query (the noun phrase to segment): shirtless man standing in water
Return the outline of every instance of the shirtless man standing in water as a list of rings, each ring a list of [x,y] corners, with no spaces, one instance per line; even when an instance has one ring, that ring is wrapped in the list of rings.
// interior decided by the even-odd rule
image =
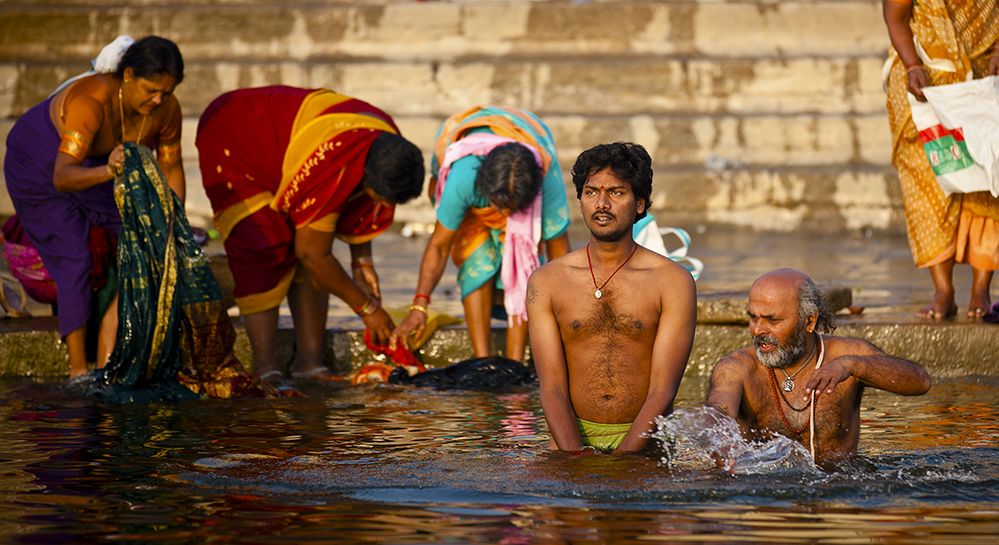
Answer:
[[[582,153],[571,170],[582,214],[592,237],[585,247],[544,265],[530,277],[527,299],[530,346],[539,378],[541,403],[555,447],[564,451],[580,451],[585,445],[625,454],[645,448],[656,417],[672,411],[672,405],[690,353],[696,318],[696,292],[691,274],[668,259],[639,246],[632,238],[632,225],[645,215],[650,203],[652,183],[651,158],[642,146],[625,143],[599,145]]]
[[[815,462],[828,467],[856,452],[860,425],[860,406],[865,387],[869,386],[903,395],[921,395],[930,389],[930,379],[924,368],[916,363],[886,354],[868,341],[829,335],[832,329],[832,315],[825,307],[819,290],[806,274],[791,269],[777,269],[758,278],[751,287],[747,311],[753,344],[721,358],[712,371],[708,402],[737,420],[745,433],[752,438],[777,432],[810,447],[811,404],[815,403]]]

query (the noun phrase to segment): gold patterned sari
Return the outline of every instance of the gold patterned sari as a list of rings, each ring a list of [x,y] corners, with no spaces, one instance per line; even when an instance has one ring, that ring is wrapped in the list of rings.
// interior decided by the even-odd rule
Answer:
[[[890,54],[891,68],[888,80],[888,112],[893,141],[893,164],[898,172],[904,204],[909,242],[915,264],[919,267],[928,267],[951,259],[984,270],[999,270],[999,200],[985,192],[945,195],[939,186],[924,151],[911,116],[907,95],[908,73],[893,49]],[[970,71],[978,79],[987,73],[990,49],[999,37],[999,0],[919,0],[913,4],[910,26],[914,36],[930,59],[950,60],[955,71],[935,69],[936,63],[926,65],[932,86],[963,82]]]

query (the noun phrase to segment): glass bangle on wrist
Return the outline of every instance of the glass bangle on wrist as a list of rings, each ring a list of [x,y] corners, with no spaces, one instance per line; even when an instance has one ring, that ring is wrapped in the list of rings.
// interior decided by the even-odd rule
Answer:
[[[426,294],[421,294],[419,293],[414,296],[413,300],[413,304],[417,304],[417,302],[421,299],[425,300],[428,306],[431,302],[431,298],[430,296]]]
[[[357,308],[352,308],[353,312],[359,316],[366,316],[374,313],[379,307],[377,300],[373,297],[369,297],[366,301],[361,307]]]

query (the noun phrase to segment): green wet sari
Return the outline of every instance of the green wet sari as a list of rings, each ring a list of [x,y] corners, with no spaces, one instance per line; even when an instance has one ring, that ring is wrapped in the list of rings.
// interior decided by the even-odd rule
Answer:
[[[217,282],[211,272],[208,259],[194,239],[181,202],[169,187],[151,151],[145,147],[126,142],[124,171],[115,180],[114,196],[122,218],[117,254],[118,322],[116,343],[107,365],[99,374],[100,396],[109,401],[121,402],[188,399],[202,396],[221,397],[265,394],[264,390],[244,369],[233,353],[235,333],[227,314]]]

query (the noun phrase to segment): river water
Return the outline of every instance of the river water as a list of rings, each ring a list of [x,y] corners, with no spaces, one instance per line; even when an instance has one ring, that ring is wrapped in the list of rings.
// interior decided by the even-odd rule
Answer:
[[[166,405],[104,406],[51,384],[9,378],[0,385],[0,543],[299,543],[610,543],[643,541],[677,543],[995,543],[999,527],[999,379],[971,376],[937,383],[926,396],[908,398],[870,391],[863,402],[860,459],[849,468],[832,474],[816,469],[785,444],[739,460],[734,475],[683,453],[683,446],[703,446],[697,423],[706,383],[703,378],[688,377],[681,388],[676,418],[667,423],[680,452],[667,462],[662,451],[650,456],[574,456],[550,452],[536,388],[528,387],[501,393],[439,391],[395,386],[338,387],[302,384],[306,399],[205,400]]]

